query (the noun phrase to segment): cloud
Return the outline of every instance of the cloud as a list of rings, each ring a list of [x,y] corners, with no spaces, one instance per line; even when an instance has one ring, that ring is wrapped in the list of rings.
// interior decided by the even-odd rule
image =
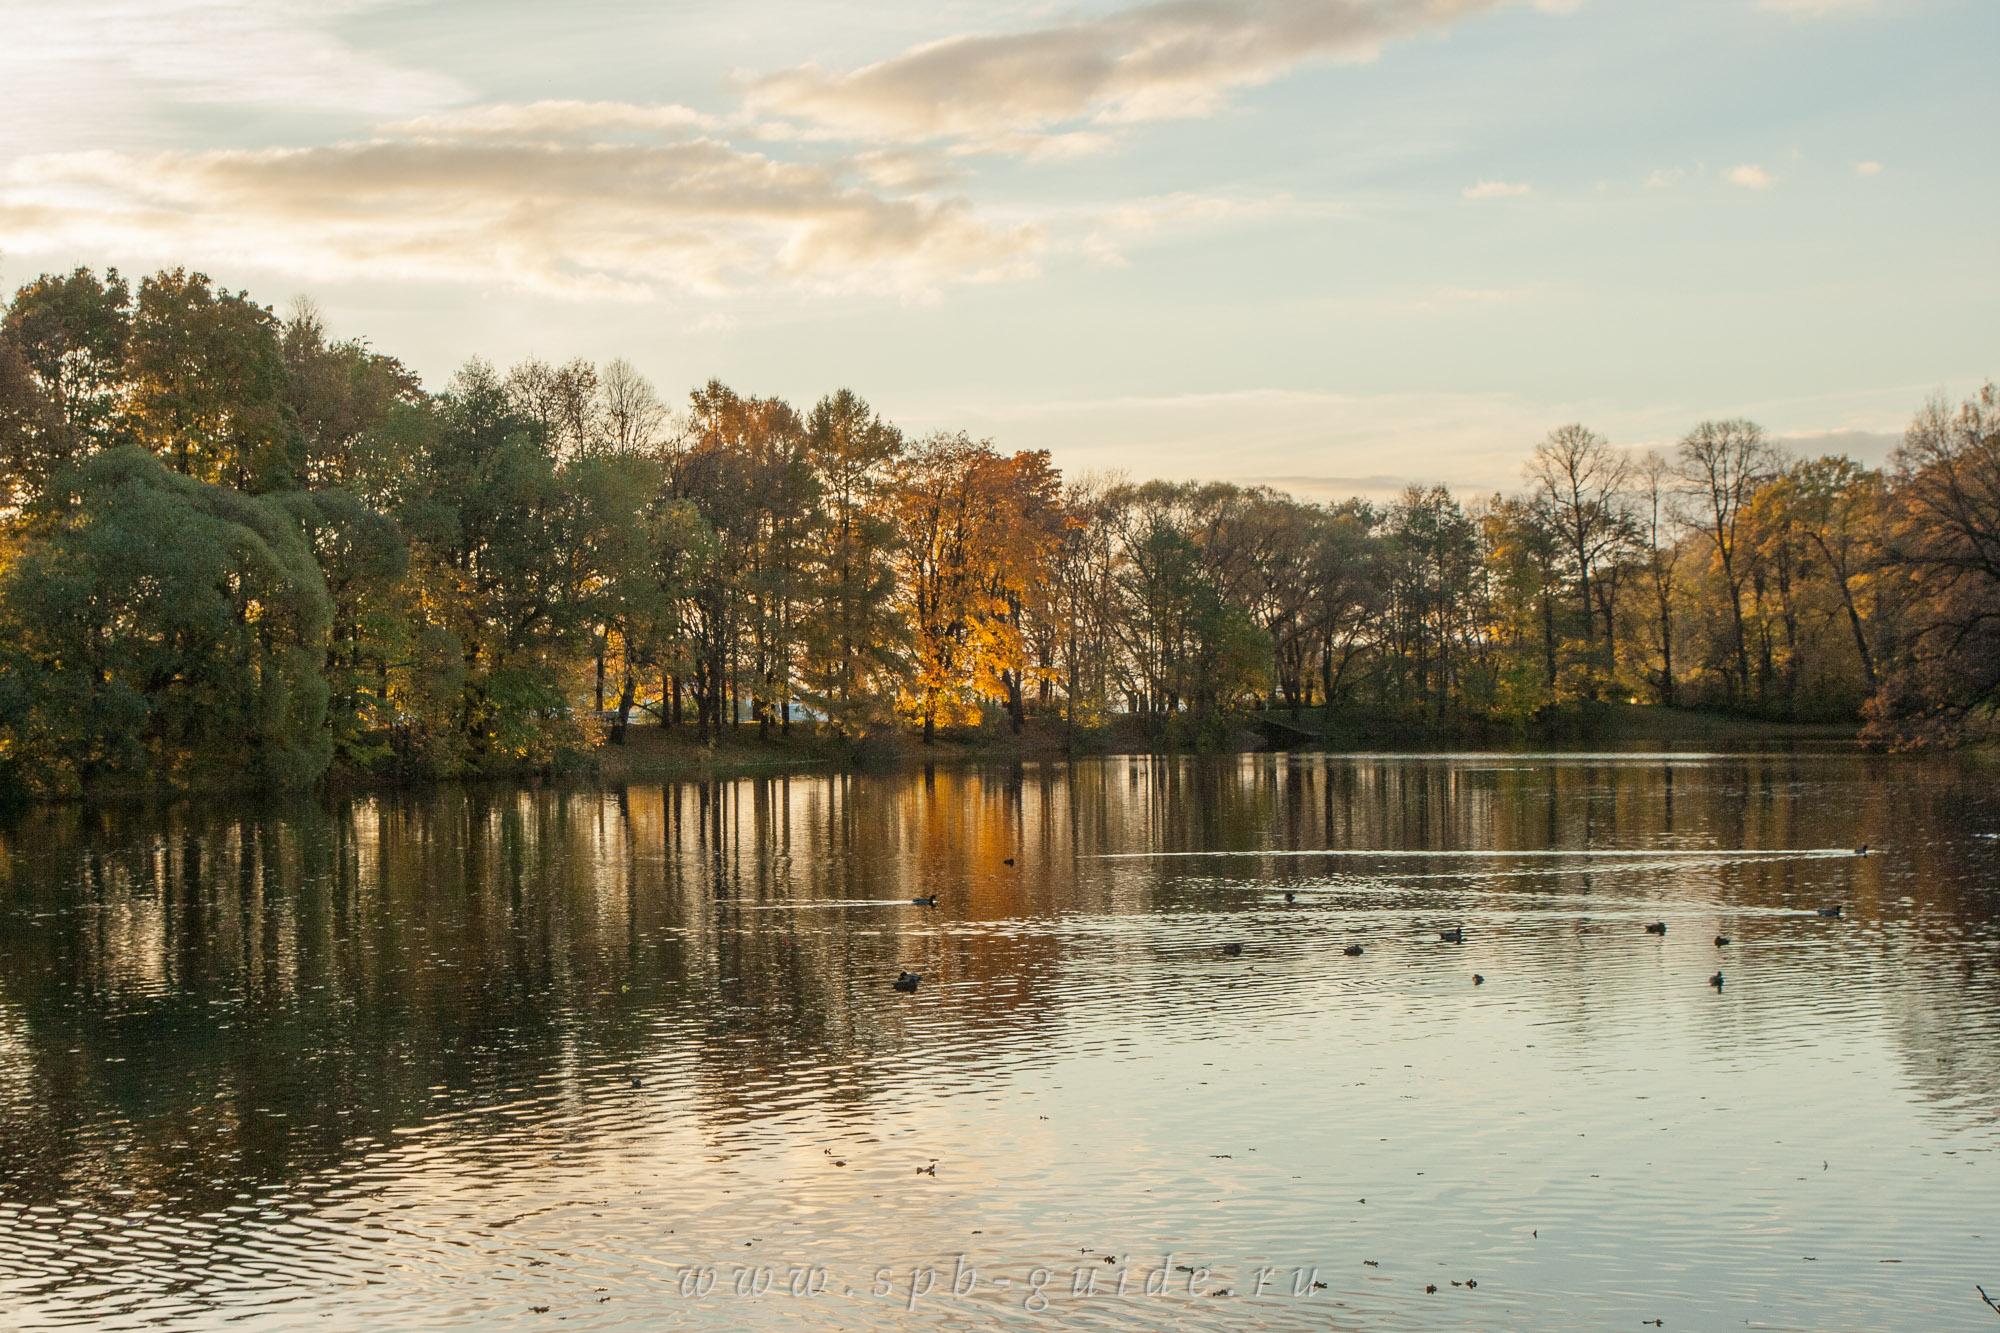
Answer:
[[[411,69],[349,45],[326,30],[333,21],[383,4],[386,0],[11,0],[7,14],[8,40],[0,52],[0,86],[14,89],[6,101],[27,104],[36,90],[47,85],[69,88],[65,112],[90,114],[92,99],[74,96],[80,88],[121,96],[135,79],[176,101],[374,115],[398,113],[458,101],[465,93],[455,81],[436,73]]]
[[[1872,7],[1874,0],[1761,0],[1761,7],[1798,18],[1811,19],[1823,18],[1838,12],[1858,10]]]
[[[1655,169],[1649,176],[1645,183],[1647,189],[1667,189],[1676,185],[1684,178],[1684,171],[1678,167],[1669,169]]]
[[[1881,162],[1871,160],[1857,163],[1855,169],[1856,174],[1865,177],[1879,175],[1883,169]]]
[[[1759,190],[1768,188],[1773,182],[1773,177],[1761,167],[1754,164],[1741,164],[1730,168],[1724,173],[1724,177],[1728,182],[1741,187]]]
[[[545,100],[524,104],[494,104],[442,112],[385,125],[382,133],[423,138],[485,138],[550,141],[579,138],[608,131],[675,134],[720,128],[719,119],[680,105],[568,100]]]
[[[844,74],[807,64],[754,80],[746,89],[746,102],[758,112],[801,120],[823,134],[881,141],[923,142],[955,139],[971,149],[1020,153],[1042,150],[1055,127],[1077,123],[1108,125],[1211,114],[1222,106],[1231,90],[1271,80],[1306,59],[1371,59],[1385,42],[1499,8],[1513,0],[1164,0],[1074,22],[1015,33],[948,37]]]
[[[588,130],[683,127],[679,109],[546,102],[437,117],[404,127],[409,133],[318,147],[145,154],[86,152],[22,159],[0,181],[0,245],[27,251],[137,252],[179,261],[260,263],[316,276],[399,277],[506,283],[544,291],[636,295],[664,286],[706,292],[762,287],[927,293],[941,283],[984,280],[1030,273],[1045,239],[1034,225],[989,226],[960,199],[886,193],[857,182],[848,167],[783,161],[702,136],[603,138]]]
[[[1462,192],[1464,198],[1471,199],[1486,199],[1529,195],[1532,191],[1532,186],[1524,183],[1512,183],[1494,180],[1486,180],[1465,188]]]

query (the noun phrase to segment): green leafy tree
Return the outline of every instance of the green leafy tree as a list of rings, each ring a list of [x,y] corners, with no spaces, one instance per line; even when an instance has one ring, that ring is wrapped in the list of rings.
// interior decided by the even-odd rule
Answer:
[[[216,290],[206,275],[177,270],[144,279],[139,289],[130,342],[128,420],[132,438],[162,458],[173,470],[197,479],[259,492],[288,487],[298,482],[304,461],[295,455],[284,402],[286,372],[276,317],[243,294]]]
[[[303,786],[325,771],[331,752],[322,664],[333,605],[297,521],[282,504],[175,475],[141,449],[121,446],[92,456],[54,481],[22,528],[18,548],[0,576],[1,729],[7,760],[40,791],[78,793],[157,779],[219,785]]]
[[[101,281],[86,267],[65,275],[45,274],[18,290],[0,322],[0,355],[0,412],[12,416],[12,429],[0,425],[0,448],[21,496],[31,496],[55,474],[91,450],[106,447],[118,438],[130,323],[130,290],[114,268]],[[34,389],[35,410],[23,410],[29,385]]]
[[[895,606],[897,529],[889,508],[896,467],[906,448],[901,433],[883,422],[858,395],[843,389],[815,404],[806,427],[808,456],[819,481],[821,512],[810,555],[816,594],[801,623],[801,678],[807,700],[823,711],[836,730],[851,734],[884,721],[909,638]]]

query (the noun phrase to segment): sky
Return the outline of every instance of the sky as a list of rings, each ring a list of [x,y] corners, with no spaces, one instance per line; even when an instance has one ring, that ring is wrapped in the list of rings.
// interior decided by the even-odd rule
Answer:
[[[708,378],[801,405],[848,386],[910,432],[961,428],[1009,450],[1047,448],[1065,471],[1268,483],[1319,499],[1440,482],[1469,493],[1521,487],[1521,461],[1548,429],[1577,420],[1633,450],[1670,445],[1700,419],[1749,416],[1796,450],[1882,460],[1926,397],[1965,395],[2000,371],[1992,134],[2000,127],[2000,3],[1975,0],[1193,0],[1134,5],[820,0],[570,0],[0,0],[0,284],[82,264],[134,274],[186,264],[279,309],[310,295],[337,336],[363,336],[440,388],[467,358],[629,359],[672,398]]]

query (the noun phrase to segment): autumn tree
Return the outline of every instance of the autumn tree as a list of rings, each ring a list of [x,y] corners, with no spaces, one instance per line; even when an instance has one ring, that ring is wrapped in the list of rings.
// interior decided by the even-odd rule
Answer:
[[[1660,669],[1652,675],[1658,702],[1671,707],[1676,701],[1674,653],[1680,588],[1681,553],[1675,507],[1677,482],[1669,459],[1656,450],[1648,453],[1637,470],[1634,515],[1647,602],[1645,619],[1660,657]]]
[[[1600,609],[1591,592],[1600,563],[1617,548],[1626,533],[1622,504],[1629,463],[1600,436],[1577,423],[1556,428],[1534,448],[1526,472],[1543,504],[1542,512],[1568,557],[1576,584],[1579,619],[1587,651],[1595,648],[1597,616],[1604,615],[1604,637],[1608,645],[1616,636],[1609,598]]]
[[[1741,419],[1703,422],[1682,439],[1678,449],[1677,469],[1691,524],[1708,544],[1720,579],[1731,632],[1729,651],[1735,670],[1730,684],[1732,697],[1740,702],[1747,699],[1750,678],[1749,639],[1744,613],[1744,590],[1750,574],[1740,531],[1746,510],[1760,485],[1778,468],[1778,456],[1757,424]]]
[[[1947,739],[1978,733],[2000,703],[2000,388],[1990,384],[1955,408],[1935,399],[1918,412],[1893,460],[1893,521],[1888,533],[1889,556],[1911,578],[1915,594],[1897,673],[1871,709],[1871,723],[1879,734]]]

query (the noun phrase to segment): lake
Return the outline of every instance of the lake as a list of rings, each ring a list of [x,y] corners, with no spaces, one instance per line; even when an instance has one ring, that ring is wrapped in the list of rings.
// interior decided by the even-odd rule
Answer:
[[[0,1323],[25,1328],[1189,1328],[1193,1329],[1710,1328],[1925,1330],[1992,1325],[1974,1283],[2000,1297],[2000,805],[1990,765],[1826,752],[1159,757],[569,789],[474,787],[296,803],[36,809],[0,822]]]

